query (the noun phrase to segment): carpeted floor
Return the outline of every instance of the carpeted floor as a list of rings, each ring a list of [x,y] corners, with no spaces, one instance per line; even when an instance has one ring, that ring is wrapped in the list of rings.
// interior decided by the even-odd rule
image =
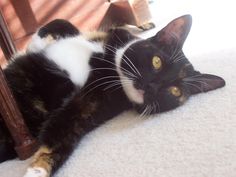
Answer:
[[[188,13],[192,14],[193,18],[193,26],[184,48],[186,54],[195,67],[203,72],[215,74],[223,77],[226,81],[227,86],[221,89],[204,94],[197,95],[193,97],[183,106],[175,110],[145,119],[141,119],[133,112],[124,113],[93,132],[86,137],[78,147],[66,164],[55,176],[60,177],[236,177],[236,46],[235,42],[236,38],[236,26],[235,22],[236,12],[233,0],[221,1],[223,0],[154,0],[151,7],[157,28],[142,35],[146,36],[153,34],[171,20],[181,15]],[[21,177],[23,174],[29,161],[25,161],[14,160],[0,164],[0,177]]]

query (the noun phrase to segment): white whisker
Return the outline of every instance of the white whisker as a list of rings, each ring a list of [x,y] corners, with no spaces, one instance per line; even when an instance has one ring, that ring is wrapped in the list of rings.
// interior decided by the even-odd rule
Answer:
[[[199,91],[204,92],[203,89],[194,84],[187,82],[184,81],[183,83],[187,85],[189,85],[198,89]]]
[[[108,63],[113,65],[114,66],[120,68],[124,73],[124,70],[127,74],[128,75],[129,75],[133,77],[138,77],[133,74],[134,73],[130,73],[130,71],[129,71],[124,68],[119,66],[112,62],[111,62],[99,57],[92,57],[94,58]]]

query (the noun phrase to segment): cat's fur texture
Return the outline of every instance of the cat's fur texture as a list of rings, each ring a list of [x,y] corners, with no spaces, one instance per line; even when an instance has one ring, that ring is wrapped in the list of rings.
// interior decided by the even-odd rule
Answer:
[[[35,155],[32,163],[24,177],[44,177],[52,175],[65,161],[79,142],[83,136],[106,121],[126,110],[133,109],[138,111],[141,116],[162,112],[172,109],[181,105],[193,94],[204,92],[224,86],[224,80],[217,76],[206,74],[202,74],[194,69],[183,53],[182,48],[191,26],[191,17],[188,15],[177,18],[171,22],[154,36],[145,40],[141,39],[125,30],[117,28],[109,31],[107,34],[102,33],[99,37],[80,36],[78,31],[74,29],[75,33],[66,38],[64,34],[57,37],[53,37],[54,30],[50,31],[51,35],[40,36],[39,40],[43,39],[47,42],[42,45],[30,45],[28,49],[29,53],[19,57],[4,71],[9,81],[10,85],[24,115],[27,124],[36,137],[38,134],[41,147]],[[20,78],[15,85],[13,77]],[[32,104],[35,99],[37,104]],[[32,113],[35,117],[29,117]],[[27,84],[25,88],[22,83]],[[26,90],[21,90],[22,86]],[[25,98],[20,98],[24,95]]]

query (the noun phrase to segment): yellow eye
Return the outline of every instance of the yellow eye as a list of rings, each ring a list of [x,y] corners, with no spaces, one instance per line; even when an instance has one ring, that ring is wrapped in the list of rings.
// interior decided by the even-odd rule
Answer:
[[[162,65],[162,61],[161,60],[158,56],[154,56],[152,60],[153,67],[156,69],[160,69]]]
[[[173,95],[177,97],[181,96],[181,94],[182,94],[180,89],[178,88],[179,87],[173,86],[169,88],[169,92]]]

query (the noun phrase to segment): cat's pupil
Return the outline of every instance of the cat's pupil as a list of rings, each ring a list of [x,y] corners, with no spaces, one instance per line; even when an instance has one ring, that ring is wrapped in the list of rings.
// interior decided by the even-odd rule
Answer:
[[[181,96],[182,94],[181,90],[179,90],[181,89],[175,86],[170,86],[172,87],[168,87],[170,88],[168,89],[171,94],[177,97]]]
[[[160,69],[162,67],[162,63],[160,57],[156,56],[154,56],[152,60],[153,67],[156,69]]]

